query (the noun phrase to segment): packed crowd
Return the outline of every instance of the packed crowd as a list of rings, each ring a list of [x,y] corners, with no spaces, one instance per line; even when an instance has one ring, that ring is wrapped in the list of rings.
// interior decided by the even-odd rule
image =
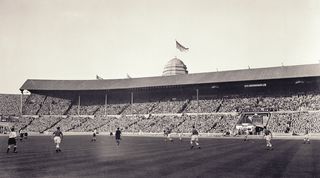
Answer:
[[[116,119],[114,118],[116,117],[104,116],[96,116],[93,118],[87,118],[86,122],[81,123],[78,127],[74,127],[76,128],[70,130],[70,131],[75,132],[86,132],[93,131],[95,129],[103,127],[106,124],[112,120]]]
[[[308,111],[320,111],[320,94],[316,93],[310,93],[306,94],[297,94],[286,96],[256,96],[252,97],[236,96],[195,100],[162,99],[158,101],[141,102],[132,104],[127,103],[117,104],[110,104],[104,105],[100,97],[99,103],[88,97],[83,97],[80,108],[74,100],[36,94],[32,94],[24,97],[23,112],[25,116],[18,120],[15,124],[17,128],[21,128],[26,127],[27,130],[36,132],[51,131],[54,125],[58,125],[64,130],[80,132],[85,131],[90,131],[98,127],[102,132],[112,130],[116,127],[121,127],[124,131],[133,132],[162,132],[164,128],[169,127],[175,132],[188,132],[192,125],[196,125],[201,132],[207,132],[222,133],[226,132],[232,128],[237,120],[237,116],[231,114],[237,113],[255,111],[277,111],[271,113],[268,125],[273,132],[290,132],[303,133],[307,125],[310,129],[310,132],[320,132],[319,112],[306,112]],[[20,95],[0,95],[0,115],[19,115]],[[34,115],[31,118],[27,115]],[[78,114],[87,116],[77,116]]]
[[[22,129],[26,129],[27,131],[26,127],[35,119],[35,117],[25,116],[23,117],[18,117],[18,119],[14,122],[12,123],[14,123],[13,126],[18,130]]]
[[[222,99],[201,99],[199,100],[191,100],[186,109],[185,110],[186,113],[213,113],[218,112],[219,106],[221,105],[222,101]]]
[[[52,132],[56,130],[56,127],[60,127],[61,130],[65,131],[69,131],[81,126],[90,118],[86,117],[70,116],[68,116],[60,120],[55,126],[48,129],[47,131]]]
[[[44,100],[42,105],[38,113],[38,115],[64,115],[67,110],[70,106],[71,104],[71,100],[67,99],[60,98],[49,96],[47,96],[45,100]]]
[[[126,108],[122,114],[126,115],[137,114],[149,114],[152,110],[157,104],[156,102],[146,102],[144,103],[135,103],[131,104]]]
[[[33,132],[44,133],[42,132],[46,131],[57,123],[65,118],[66,117],[60,116],[38,116],[40,117],[36,117],[26,128],[27,131],[29,132]]]
[[[171,113],[212,113],[221,112],[225,113],[232,112],[251,112],[284,111],[305,111],[320,110],[320,94],[310,93],[311,94],[283,96],[259,96],[253,97],[233,96],[218,98],[194,100],[173,100],[171,99],[148,102],[113,104],[104,105],[102,101],[97,102],[88,98],[78,105],[77,102],[72,102],[71,99],[65,99],[49,96],[35,94],[31,94],[24,103],[23,110],[23,114],[28,115],[117,115],[148,114]],[[20,100],[19,95],[10,96],[0,95],[0,105],[1,103],[0,111],[3,113],[19,113]]]
[[[239,115],[229,114],[199,114],[189,115],[185,114],[179,115],[136,115],[126,116],[124,115],[115,117],[113,116],[96,116],[92,117],[72,116],[25,116],[14,122],[15,128],[20,129],[22,128],[29,132],[35,132],[54,131],[56,126],[60,126],[63,131],[80,132],[89,132],[97,129],[101,132],[113,132],[118,126],[125,132],[161,133],[165,129],[169,128],[172,132],[177,133],[181,132],[188,133],[194,124],[201,133],[221,133],[232,132],[239,117]],[[278,133],[295,133],[299,134],[304,133],[306,128],[313,133],[320,133],[320,112],[276,112],[271,114],[270,118],[267,124],[269,129],[273,132]]]
[[[99,108],[100,109],[96,111],[95,115],[118,115],[122,113],[129,105],[130,104],[106,104],[108,105],[104,105]]]
[[[182,111],[183,107],[183,106],[187,104],[189,100],[181,101],[176,101],[168,100],[166,101],[161,101],[159,102],[152,108],[151,113],[180,113]]]
[[[307,128],[311,133],[319,133],[320,131],[320,112],[294,112],[292,113],[272,113],[268,123],[268,128],[274,132],[281,133],[287,133],[300,134],[304,133]]]
[[[26,101],[23,106],[23,114],[26,115],[37,115],[39,111],[42,106],[42,104],[44,101],[46,97],[45,95],[34,94],[30,94],[32,95],[29,95]]]
[[[20,95],[10,94],[0,94],[0,115],[19,115],[20,113],[20,104],[21,100]],[[25,102],[26,98],[27,97],[23,97],[23,102]]]

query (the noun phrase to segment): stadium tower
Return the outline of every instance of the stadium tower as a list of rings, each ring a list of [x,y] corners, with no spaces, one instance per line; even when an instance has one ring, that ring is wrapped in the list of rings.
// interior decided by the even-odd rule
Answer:
[[[176,58],[174,58],[169,61],[168,62],[165,66],[163,72],[163,74],[161,75],[166,76],[175,75],[184,74],[188,74],[187,68],[185,64],[184,65],[183,61],[175,57]]]

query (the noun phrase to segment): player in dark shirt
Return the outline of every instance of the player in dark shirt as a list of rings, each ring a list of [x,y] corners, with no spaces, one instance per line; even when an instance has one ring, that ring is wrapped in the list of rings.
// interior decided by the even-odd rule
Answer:
[[[56,152],[61,152],[60,145],[61,141],[63,137],[63,133],[60,131],[60,127],[57,127],[57,129],[53,134],[54,138],[54,142],[56,145]]]
[[[24,134],[22,129],[20,129],[19,132],[20,137],[20,141],[23,141]]]
[[[164,131],[165,138],[165,142],[169,141],[172,142],[173,142],[173,140],[171,136],[172,136],[171,132],[173,131],[169,128],[166,128]]]
[[[119,146],[121,138],[121,132],[119,128],[118,127],[115,133],[115,137],[117,145],[118,146]]]
[[[194,146],[193,143],[195,143],[195,145],[199,148],[197,149],[201,149],[201,148],[198,141],[198,137],[199,133],[198,132],[195,128],[195,126],[192,127],[192,132],[190,144],[191,144],[191,148],[192,150]]]
[[[93,136],[91,140],[91,142],[95,142],[96,140],[97,130],[95,128],[93,131]]]

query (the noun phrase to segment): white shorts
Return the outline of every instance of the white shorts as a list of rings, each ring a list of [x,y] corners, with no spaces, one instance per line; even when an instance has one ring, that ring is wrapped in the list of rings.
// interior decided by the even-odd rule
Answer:
[[[191,141],[197,141],[198,143],[198,135],[192,135],[191,137]]]
[[[59,144],[61,143],[61,138],[57,136],[55,136],[54,139],[54,143]]]
[[[266,141],[270,141],[271,139],[271,135],[266,135],[265,137]]]

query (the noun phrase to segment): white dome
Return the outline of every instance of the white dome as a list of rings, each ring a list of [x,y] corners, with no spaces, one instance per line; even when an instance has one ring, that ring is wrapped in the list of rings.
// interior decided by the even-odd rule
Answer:
[[[165,66],[163,72],[163,76],[173,75],[184,74],[188,74],[187,68],[185,64],[181,60],[177,58],[174,58],[169,61],[168,62]]]

